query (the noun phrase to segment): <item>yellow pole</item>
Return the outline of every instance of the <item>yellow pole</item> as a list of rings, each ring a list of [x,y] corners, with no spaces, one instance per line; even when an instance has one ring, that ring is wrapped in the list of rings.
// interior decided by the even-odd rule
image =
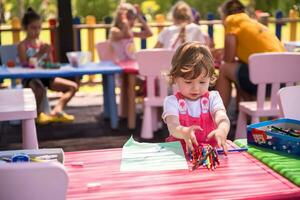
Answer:
[[[94,28],[88,28],[88,49],[91,53],[92,55],[92,59],[94,62],[95,56],[94,49],[95,45],[94,32]],[[96,20],[95,16],[88,15],[87,17],[86,15],[86,23],[87,25],[91,25],[91,26],[96,24]]]
[[[91,53],[92,57],[92,61],[96,60],[95,59],[95,55],[94,51],[95,45],[94,32],[94,28],[88,28],[88,49]],[[87,16],[86,17],[86,24],[92,26],[96,24],[96,20],[95,16],[89,15]],[[96,75],[90,75],[88,79],[89,82],[95,82],[96,77],[94,76]]]
[[[11,24],[13,31],[12,30],[13,44],[14,44],[18,43],[20,40],[21,24],[20,19],[17,17],[13,17],[11,23]],[[12,83],[10,84],[14,85],[17,85],[21,84],[21,79],[11,79]]]
[[[162,25],[165,21],[165,16],[162,14],[157,14],[155,17],[155,18],[157,25]],[[163,28],[164,27],[158,27],[157,31],[158,29],[158,35],[160,33]]]
[[[296,21],[294,22],[290,22],[290,41],[294,41],[298,38],[296,38],[297,34],[297,23]],[[298,19],[299,17],[299,12],[297,10],[293,9],[292,8],[289,12],[289,18],[292,19]]]
[[[15,44],[19,42],[20,40],[20,34],[21,26],[20,19],[17,17],[13,17],[12,22],[11,20],[11,24],[13,29],[12,33],[13,35],[12,34],[13,38],[13,43]]]

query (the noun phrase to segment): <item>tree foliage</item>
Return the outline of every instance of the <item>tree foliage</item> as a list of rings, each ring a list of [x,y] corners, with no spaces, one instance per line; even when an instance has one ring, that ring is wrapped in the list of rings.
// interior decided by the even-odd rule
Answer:
[[[77,16],[84,17],[88,15],[92,15],[96,17],[97,22],[102,21],[104,16],[111,15],[111,17],[114,13],[114,9],[115,10],[118,4],[118,1],[116,0],[72,0],[72,9],[73,16]]]
[[[22,18],[23,14],[25,13],[27,8],[31,7],[32,8],[38,13],[43,17],[41,18],[47,19],[53,17],[55,17],[57,12],[56,0],[6,0],[2,2],[5,4],[9,4],[9,10],[5,10],[10,12],[12,17],[15,16],[19,16],[17,17]]]
[[[104,16],[113,16],[116,8],[119,4],[119,0],[71,0],[72,4],[72,10],[73,16],[77,16],[84,17],[88,15],[94,15],[98,22],[102,21]],[[2,0],[3,3],[8,5],[10,14],[11,12],[11,17],[16,16],[22,17],[23,14],[26,8],[31,7],[35,9],[39,13],[46,19],[56,14],[57,10],[56,4],[61,0]],[[300,6],[300,0],[241,0],[242,3],[248,4],[256,9],[268,12],[272,15],[274,15],[275,11],[280,10],[283,12],[284,16],[288,17],[288,12],[294,4]],[[205,19],[208,13],[208,12],[216,14],[215,15],[218,19],[218,8],[225,0],[186,0],[187,3],[198,10],[201,14],[201,18]],[[153,1],[158,5],[157,9],[153,9],[153,15],[160,13],[161,14],[167,14],[171,8],[178,0],[148,0]],[[127,2],[132,3],[136,3],[140,5],[147,0],[127,0]]]

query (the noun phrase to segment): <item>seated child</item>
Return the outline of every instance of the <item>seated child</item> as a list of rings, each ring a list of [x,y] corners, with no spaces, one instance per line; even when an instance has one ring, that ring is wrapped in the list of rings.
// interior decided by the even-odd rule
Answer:
[[[162,117],[167,124],[170,135],[166,140],[167,142],[174,141],[180,141],[186,153],[189,150],[193,151],[199,144],[209,144],[215,147],[222,147],[226,153],[227,152],[226,141],[230,126],[229,120],[226,114],[226,111],[221,98],[217,91],[208,91],[209,87],[216,79],[214,75],[214,61],[210,51],[206,46],[202,45],[198,42],[186,42],[179,46],[172,59],[171,68],[169,75],[171,83],[177,85],[178,91],[176,95],[166,96],[164,103],[164,109]]]
[[[60,77],[56,77],[54,78],[24,79],[22,82],[24,87],[31,88],[34,92],[37,104],[37,109],[38,115],[37,122],[42,124],[46,124],[52,122],[70,122],[74,121],[74,116],[66,113],[62,110],[65,106],[71,99],[75,94],[79,86],[74,82]],[[33,65],[38,65],[42,62],[46,63],[47,62],[52,61],[51,56],[51,49],[49,45],[42,42],[39,38],[40,33],[41,29],[41,18],[33,9],[29,8],[24,15],[22,22],[23,27],[26,33],[26,38],[18,44],[18,53],[20,61],[22,65],[27,67]],[[49,114],[45,113],[43,109],[43,102],[46,97],[46,91],[47,87],[52,90],[57,91],[64,92],[60,98],[57,103],[54,107]]]

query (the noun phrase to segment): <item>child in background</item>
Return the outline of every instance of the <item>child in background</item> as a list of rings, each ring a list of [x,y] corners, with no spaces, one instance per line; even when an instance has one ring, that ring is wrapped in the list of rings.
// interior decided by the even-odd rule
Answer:
[[[224,27],[224,61],[220,67],[219,77],[216,83],[216,90],[219,91],[224,103],[225,107],[228,108],[231,100],[232,84],[233,82],[237,87],[237,92],[244,101],[254,100],[257,92],[257,86],[250,81],[248,65],[248,60],[251,55],[256,53],[275,52],[284,52],[285,50],[281,42],[272,31],[270,31],[267,27],[252,19],[247,15],[243,3],[238,0],[228,0],[223,3],[219,9],[220,14]]]
[[[129,66],[132,60],[135,60],[134,55],[136,51],[134,41],[134,37],[142,38],[146,38],[152,36],[153,34],[150,28],[147,24],[143,17],[138,5],[133,6],[132,4],[126,3],[121,3],[117,9],[113,24],[110,30],[110,34],[109,38],[114,52],[116,61],[121,66],[125,64],[125,69],[129,62]],[[120,117],[127,117],[128,110],[125,102],[128,101],[128,96],[127,92],[128,86],[128,82],[132,82],[131,81],[132,76],[126,73],[120,75],[120,81],[116,84],[121,86],[121,96],[120,100],[121,110]],[[133,77],[140,89],[137,92],[137,94],[145,94],[143,77],[138,76],[135,78]],[[136,20],[137,18],[141,26],[140,31],[132,31]]]
[[[140,9],[137,5],[133,6],[132,4],[126,3],[122,3],[118,8],[116,12],[116,16],[114,20],[113,25],[110,31],[110,38],[112,45],[114,51],[117,57],[117,61],[126,60],[130,60],[134,59],[135,47],[133,38],[135,37],[142,38],[146,38],[152,36],[153,34],[150,28],[147,24],[142,15]],[[136,19],[141,23],[142,27],[141,31],[136,32],[132,30],[134,26]]]
[[[158,40],[154,48],[162,48],[175,49],[183,43],[187,41],[197,41],[210,47],[211,48],[214,46],[208,35],[202,32],[200,26],[194,23],[194,19],[192,9],[188,4],[183,1],[179,1],[173,6],[172,11],[173,25],[163,29],[158,36]]]
[[[74,121],[74,116],[67,114],[63,111],[64,106],[67,104],[74,95],[78,88],[78,85],[74,82],[61,78],[57,77],[55,78],[25,79],[23,81],[23,86],[27,87],[32,89],[35,95],[37,106],[38,117],[37,122],[42,124],[46,124],[52,122],[70,122]],[[22,25],[26,33],[26,38],[18,44],[18,53],[20,61],[22,65],[27,67],[32,65],[36,65],[40,62],[44,61],[51,61],[51,49],[49,45],[44,43],[38,39],[39,37],[41,29],[41,18],[32,8],[28,8],[22,20]],[[52,110],[49,115],[44,113],[42,107],[43,103],[43,99],[46,95],[46,87],[52,90],[57,91],[63,92],[63,94],[60,98],[57,103]]]
[[[226,141],[230,126],[229,120],[226,114],[226,111],[221,98],[217,91],[208,91],[209,87],[216,79],[214,75],[214,61],[209,49],[198,42],[187,42],[178,47],[172,59],[171,68],[169,75],[171,83],[177,85],[178,89],[177,94],[166,97],[164,103],[164,111],[162,117],[169,129],[170,135],[166,140],[167,142],[174,141],[180,141],[186,151],[191,150],[193,151],[196,146],[203,143],[207,143],[215,147],[215,146],[222,147],[226,153],[227,152]]]

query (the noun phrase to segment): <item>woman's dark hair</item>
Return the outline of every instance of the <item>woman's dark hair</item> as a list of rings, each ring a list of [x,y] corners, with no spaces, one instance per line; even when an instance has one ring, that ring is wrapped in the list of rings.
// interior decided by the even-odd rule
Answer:
[[[22,25],[25,29],[31,22],[38,20],[42,19],[41,18],[40,15],[39,15],[30,7],[29,7],[23,17],[22,21]]]
[[[222,6],[220,8],[221,12],[225,15],[223,16],[228,16],[234,14],[240,13],[244,13],[245,11],[245,6],[238,0],[229,0],[222,4]]]

